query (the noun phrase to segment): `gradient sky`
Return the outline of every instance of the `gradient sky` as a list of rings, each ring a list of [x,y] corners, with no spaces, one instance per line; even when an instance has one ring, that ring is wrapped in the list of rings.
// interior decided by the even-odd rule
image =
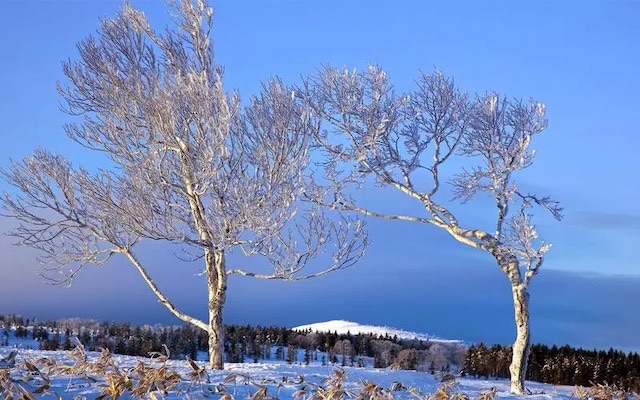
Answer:
[[[497,91],[515,97],[533,97],[547,104],[549,127],[533,144],[537,151],[535,164],[522,178],[527,189],[555,196],[565,207],[566,218],[559,224],[547,216],[538,219],[541,234],[555,245],[531,288],[533,338],[539,342],[640,351],[640,272],[637,247],[640,236],[639,168],[640,130],[636,121],[640,106],[640,1],[530,1],[526,2],[396,1],[238,1],[214,2],[215,18],[214,38],[217,61],[226,66],[226,88],[239,90],[245,98],[258,90],[260,83],[276,73],[292,84],[324,64],[362,68],[368,61],[384,67],[399,91],[409,89],[419,70],[441,69],[469,92]],[[228,323],[293,325],[338,318],[387,325],[472,341],[510,343],[514,333],[509,283],[486,255],[465,247],[431,226],[372,220],[369,224],[373,242],[365,258],[353,269],[302,283],[264,282],[232,277],[225,316]],[[76,57],[75,43],[96,29],[99,16],[113,16],[120,3],[111,1],[0,2],[0,166],[25,156],[39,146],[59,151],[77,163],[90,162],[92,156],[67,139],[60,126],[70,118],[61,112],[54,82],[62,78],[61,60]],[[46,286],[36,275],[37,267],[31,250],[10,246],[11,238],[0,237],[0,313],[16,313],[43,318],[78,316],[121,321],[176,323],[176,319],[158,303],[129,264],[117,259],[102,268],[88,267],[71,288]],[[205,315],[205,285],[196,265],[181,265],[165,247],[146,250],[147,262],[159,285],[189,313]],[[400,211],[416,209],[405,198],[383,190],[370,190],[364,194],[366,202],[391,204]],[[134,1],[156,26],[166,24],[165,9],[159,2]],[[487,205],[480,200],[461,210],[471,223],[486,223]],[[14,222],[0,217],[0,231],[6,231]],[[10,189],[1,181],[0,192]]]

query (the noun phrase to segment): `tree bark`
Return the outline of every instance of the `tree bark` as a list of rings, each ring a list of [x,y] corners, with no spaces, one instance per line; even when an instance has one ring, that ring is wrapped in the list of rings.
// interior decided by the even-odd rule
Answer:
[[[208,326],[209,362],[210,368],[220,370],[224,368],[224,326],[222,320],[223,309],[226,297],[226,283],[225,260],[223,251],[214,251],[206,249],[205,253],[207,276],[209,317]]]
[[[525,392],[525,380],[530,347],[529,305],[529,296],[527,288],[523,283],[512,284],[512,289],[516,327],[516,339],[513,345],[513,354],[511,364],[509,369],[511,377],[511,393],[523,395]]]

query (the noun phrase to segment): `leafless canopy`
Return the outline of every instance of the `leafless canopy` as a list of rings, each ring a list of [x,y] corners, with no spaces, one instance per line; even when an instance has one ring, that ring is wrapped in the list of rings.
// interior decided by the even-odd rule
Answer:
[[[244,105],[237,94],[224,91],[222,68],[214,62],[209,34],[212,24],[212,11],[203,1],[183,1],[175,6],[174,28],[161,33],[152,30],[144,15],[126,3],[116,18],[102,20],[97,34],[78,43],[79,59],[66,61],[62,66],[68,81],[58,87],[67,112],[82,119],[64,127],[69,138],[108,159],[108,169],[95,170],[75,167],[63,156],[40,149],[24,160],[14,162],[0,173],[16,190],[16,195],[4,193],[4,214],[18,219],[21,225],[11,233],[23,243],[42,251],[44,261],[55,270],[65,272],[54,279],[65,281],[73,277],[84,264],[102,264],[118,253],[126,255],[145,274],[141,261],[132,253],[135,245],[145,239],[182,245],[192,260],[203,256],[203,250],[228,253],[234,250],[267,258],[274,270],[262,273],[237,267],[226,272],[272,279],[301,279],[348,267],[360,258],[368,241],[361,221],[341,216],[327,218],[319,207],[298,200],[308,189],[310,139],[319,127],[310,109],[301,102],[294,89],[276,78],[268,81],[261,92]],[[327,251],[327,266],[301,277],[300,273],[308,261]]]
[[[323,128],[316,137],[316,144],[325,154],[323,164],[325,175],[315,183],[314,200],[323,205],[338,209],[355,211],[370,216],[432,224],[446,230],[458,241],[489,252],[497,258],[501,267],[515,283],[527,284],[530,277],[536,274],[550,245],[539,240],[537,231],[531,220],[531,211],[534,206],[541,206],[551,212],[554,217],[561,218],[561,209],[558,203],[550,198],[521,192],[513,176],[530,165],[535,154],[529,147],[532,137],[543,131],[547,124],[544,105],[534,100],[527,101],[511,100],[494,93],[471,97],[456,87],[453,81],[439,71],[422,74],[416,82],[416,90],[397,96],[384,70],[370,65],[367,70],[360,72],[326,67],[304,84],[305,100],[323,120]],[[419,202],[426,210],[425,215],[398,215],[378,212],[370,208],[361,208],[351,195],[352,189],[361,185],[371,177],[380,185],[394,188]],[[489,194],[495,201],[495,226],[485,230],[468,227],[456,217],[446,203],[451,197],[466,202],[479,193]],[[454,166],[458,169],[450,180],[443,178],[443,167],[449,174]],[[512,270],[519,265],[522,271]]]

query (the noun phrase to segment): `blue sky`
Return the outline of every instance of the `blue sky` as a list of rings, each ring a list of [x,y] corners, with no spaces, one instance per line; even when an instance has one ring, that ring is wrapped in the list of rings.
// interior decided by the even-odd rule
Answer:
[[[437,67],[453,77],[462,88],[472,92],[497,91],[515,97],[534,97],[547,104],[549,127],[533,144],[537,152],[535,165],[522,176],[522,183],[529,189],[553,195],[564,205],[566,217],[560,224],[547,217],[538,219],[541,234],[555,244],[532,288],[534,341],[640,350],[640,312],[640,268],[637,251],[640,234],[640,191],[638,187],[640,130],[635,120],[640,104],[640,1],[431,2],[423,1],[242,1],[213,2],[215,13],[214,39],[217,61],[226,66],[226,88],[239,90],[245,98],[258,90],[260,83],[276,73],[292,84],[324,64],[362,68],[368,61],[385,67],[399,92],[410,88],[419,71]],[[365,258],[353,269],[304,283],[263,282],[240,279],[231,280],[226,317],[228,322],[290,325],[337,318],[397,326],[465,340],[509,343],[513,336],[509,284],[487,256],[460,245],[432,227],[382,221],[370,221],[372,244]],[[61,112],[54,82],[62,78],[60,61],[76,57],[75,43],[96,29],[99,16],[113,16],[120,3],[110,1],[10,2],[0,2],[0,139],[0,165],[25,156],[39,146],[59,151],[78,163],[91,162],[91,156],[67,139],[60,126],[70,118]],[[129,265],[119,259],[101,268],[87,268],[71,288],[47,287],[37,275],[32,251],[11,246],[11,238],[1,237],[0,242],[0,313],[16,312],[45,318],[79,315],[103,319],[174,323],[175,319],[158,304]],[[147,255],[160,284],[190,312],[204,314],[204,284],[195,265],[175,267],[166,249],[155,249]],[[366,191],[367,201],[385,202],[403,210],[415,207],[389,191]],[[134,1],[156,26],[166,24],[165,9],[158,2]],[[473,222],[483,222],[488,209],[479,201],[463,212]],[[6,230],[13,222],[0,218],[0,230]],[[9,189],[0,181],[0,191]]]

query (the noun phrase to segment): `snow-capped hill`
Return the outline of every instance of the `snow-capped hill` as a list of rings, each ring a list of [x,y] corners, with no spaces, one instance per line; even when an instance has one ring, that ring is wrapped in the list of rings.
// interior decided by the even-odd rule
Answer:
[[[409,340],[417,340],[437,342],[458,343],[463,343],[459,340],[443,339],[428,334],[412,332],[384,326],[362,325],[355,322],[342,320],[332,320],[330,321],[322,322],[298,326],[291,329],[294,330],[303,331],[308,330],[320,332],[334,332],[338,334],[345,334],[349,333],[354,335],[361,334],[371,334],[381,336],[387,335],[392,337],[395,336],[400,339]]]

